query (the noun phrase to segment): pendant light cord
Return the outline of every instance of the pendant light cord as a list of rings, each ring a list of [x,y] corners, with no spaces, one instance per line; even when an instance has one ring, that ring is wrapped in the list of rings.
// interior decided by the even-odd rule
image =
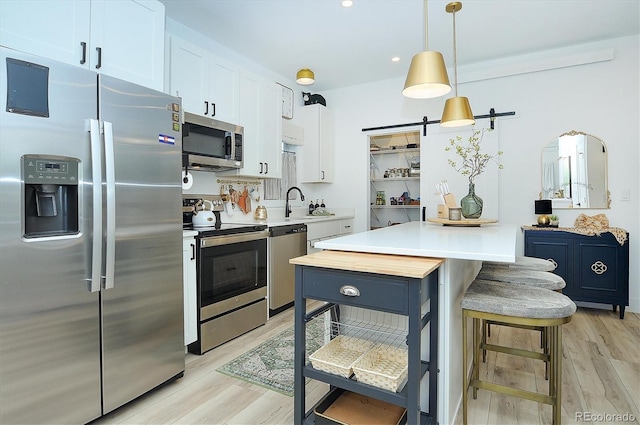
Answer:
[[[455,97],[458,97],[458,85],[457,64],[457,47],[456,38],[456,19],[455,17],[456,13],[454,9],[453,14],[453,42],[454,64],[454,69]]]
[[[428,11],[427,0],[424,0],[424,21],[423,25],[424,29],[424,51],[428,51]]]

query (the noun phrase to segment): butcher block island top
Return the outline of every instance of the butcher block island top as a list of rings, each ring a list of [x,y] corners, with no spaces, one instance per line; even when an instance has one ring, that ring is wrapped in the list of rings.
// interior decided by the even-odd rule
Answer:
[[[291,264],[361,272],[373,273],[411,278],[423,278],[439,267],[445,261],[441,259],[395,255],[363,253],[357,252],[345,252],[325,250],[311,254],[291,259]]]

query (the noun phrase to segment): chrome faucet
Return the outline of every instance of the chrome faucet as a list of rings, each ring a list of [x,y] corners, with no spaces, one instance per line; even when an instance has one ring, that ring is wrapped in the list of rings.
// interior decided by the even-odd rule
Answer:
[[[299,188],[294,186],[294,187],[289,188],[286,193],[285,214],[286,219],[290,216],[291,210],[289,202],[289,194],[293,189],[297,190],[300,194],[301,198],[301,202],[302,201],[306,200],[302,192]]]

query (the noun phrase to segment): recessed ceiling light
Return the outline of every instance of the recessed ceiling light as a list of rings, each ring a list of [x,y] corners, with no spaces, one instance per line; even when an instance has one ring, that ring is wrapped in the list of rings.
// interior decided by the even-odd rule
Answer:
[[[352,6],[353,5],[353,1],[351,0],[342,0],[341,3],[342,7],[343,7],[347,8]]]
[[[392,60],[392,62],[396,62],[400,61],[400,58],[398,57],[394,57],[390,60]]]

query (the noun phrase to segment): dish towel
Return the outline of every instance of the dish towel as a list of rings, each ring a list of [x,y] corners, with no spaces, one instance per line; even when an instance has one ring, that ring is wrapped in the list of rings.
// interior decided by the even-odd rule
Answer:
[[[281,200],[285,199],[287,189],[293,186],[297,186],[296,161],[296,156],[295,152],[290,152],[284,151],[282,154],[282,179],[265,179],[265,199],[274,200]],[[297,191],[290,192],[290,199],[297,199]]]

